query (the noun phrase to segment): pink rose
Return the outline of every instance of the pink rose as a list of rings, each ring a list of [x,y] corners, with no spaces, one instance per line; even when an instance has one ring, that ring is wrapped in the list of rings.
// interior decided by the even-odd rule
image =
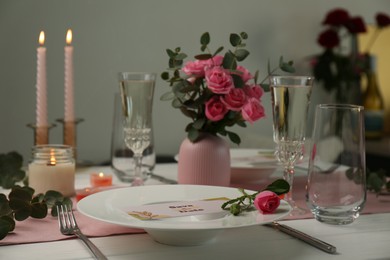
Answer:
[[[265,116],[265,113],[264,108],[261,104],[259,100],[255,98],[249,98],[247,102],[243,107],[241,111],[241,113],[244,119],[249,122],[252,123],[261,118]]]
[[[218,121],[222,119],[228,111],[228,110],[224,104],[221,101],[219,96],[215,96],[208,100],[205,105],[206,109],[205,113],[207,118],[212,121]]]
[[[182,71],[186,74],[190,76],[203,77],[205,74],[205,68],[207,65],[207,63],[203,60],[197,60],[193,61],[188,61],[182,69]]]
[[[245,83],[251,79],[253,78],[253,77],[249,71],[245,67],[238,65],[236,69],[242,73],[243,74],[239,74],[244,82]]]
[[[243,89],[236,88],[232,88],[229,92],[228,94],[221,98],[221,102],[224,103],[227,108],[234,111],[240,111],[246,102],[247,97]]]
[[[221,66],[223,62],[223,57],[224,56],[218,55],[216,56],[215,56],[212,58],[208,60],[207,59],[207,64],[210,66]]]
[[[247,97],[252,97],[260,100],[264,92],[263,88],[259,85],[258,85],[252,84],[254,85],[246,85],[244,88],[245,93],[249,96]]]
[[[266,214],[271,214],[279,207],[280,203],[280,199],[278,195],[273,192],[269,191],[263,191],[256,195],[256,196],[254,200],[254,205],[261,213]]]
[[[213,93],[218,94],[225,94],[229,93],[230,89],[234,88],[233,80],[230,74],[224,69],[220,67],[213,67],[205,71],[205,76],[208,87]]]

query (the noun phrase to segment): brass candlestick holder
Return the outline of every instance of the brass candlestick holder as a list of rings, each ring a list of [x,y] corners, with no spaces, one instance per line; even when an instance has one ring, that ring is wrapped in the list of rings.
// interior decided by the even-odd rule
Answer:
[[[84,121],[84,119],[82,119],[78,118],[80,119],[76,119],[73,121],[66,121],[63,119],[58,119],[55,121],[62,123],[63,125],[63,144],[71,146],[73,149],[74,157],[77,161],[77,147],[76,128],[77,124],[78,124]]]
[[[26,127],[32,128],[34,131],[34,145],[42,145],[49,144],[49,130],[57,125],[53,124],[51,124],[44,126],[38,126],[35,124],[30,123],[26,125],[28,126]]]

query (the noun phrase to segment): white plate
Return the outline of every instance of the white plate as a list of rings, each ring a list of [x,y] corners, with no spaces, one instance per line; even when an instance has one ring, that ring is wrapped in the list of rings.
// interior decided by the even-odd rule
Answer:
[[[257,182],[263,180],[267,180],[276,170],[279,162],[275,159],[273,150],[257,149],[230,149],[231,165],[231,183],[240,183]]]
[[[199,245],[210,241],[214,239],[219,231],[229,228],[233,228],[264,224],[281,219],[289,214],[291,208],[285,201],[281,201],[281,204],[274,214],[262,214],[255,210],[250,212],[246,212],[238,216],[233,216],[227,211],[221,210],[221,213],[217,213],[194,216],[182,217],[148,221],[143,221],[135,218],[127,214],[124,208],[131,206],[135,206],[176,201],[191,201],[219,197],[235,198],[242,195],[236,188],[232,188],[212,186],[188,185],[153,185],[151,186],[129,187],[105,191],[91,195],[79,201],[77,205],[78,210],[83,214],[102,221],[115,224],[143,229],[157,241],[161,243],[173,245]],[[248,191],[250,194],[254,191]]]

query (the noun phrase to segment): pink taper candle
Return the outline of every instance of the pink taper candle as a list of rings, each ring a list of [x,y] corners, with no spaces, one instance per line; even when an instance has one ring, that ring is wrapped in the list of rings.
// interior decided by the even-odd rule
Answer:
[[[37,58],[36,93],[36,127],[47,127],[48,124],[47,119],[47,90],[46,67],[46,49],[47,48],[43,47],[45,39],[45,35],[43,31],[41,31],[39,37],[39,43],[40,45],[37,49]]]
[[[65,54],[65,83],[64,81],[65,87],[64,91],[65,99],[65,106],[64,110],[65,112],[64,117],[64,121],[67,122],[74,122],[74,106],[73,73],[73,47],[71,46],[72,38],[72,31],[69,29],[67,32],[66,39]]]

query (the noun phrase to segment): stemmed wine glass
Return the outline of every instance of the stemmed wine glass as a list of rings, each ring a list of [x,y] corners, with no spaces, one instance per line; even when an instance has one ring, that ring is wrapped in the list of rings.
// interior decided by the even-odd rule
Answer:
[[[122,105],[122,111],[124,116],[123,125],[125,143],[130,150],[134,153],[134,176],[131,186],[139,186],[144,184],[147,174],[142,172],[142,163],[143,151],[150,145],[152,134],[152,113],[153,97],[155,84],[156,74],[152,73],[144,73],[120,72],[118,76]]]
[[[305,139],[305,133],[307,117],[311,94],[314,78],[307,76],[270,76],[270,85],[272,101],[274,141],[276,144],[275,154],[277,158],[284,166],[284,172],[283,177],[290,185],[290,192],[285,196],[285,200],[291,205],[293,209],[291,215],[297,215],[303,214],[307,211],[297,207],[292,197],[292,191],[295,163],[303,156],[303,147]]]

